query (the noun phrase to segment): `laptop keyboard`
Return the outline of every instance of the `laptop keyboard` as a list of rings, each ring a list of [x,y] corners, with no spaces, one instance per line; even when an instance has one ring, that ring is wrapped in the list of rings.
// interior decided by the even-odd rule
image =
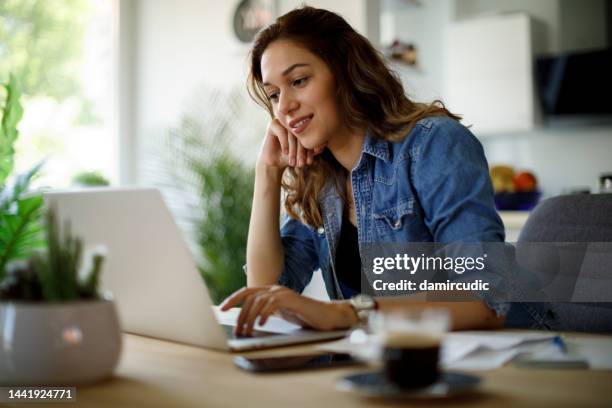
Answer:
[[[225,331],[228,338],[229,339],[252,338],[261,337],[265,337],[275,335],[279,335],[279,333],[276,333],[259,330],[253,330],[253,331],[252,335],[248,336],[249,335],[244,335],[236,336],[233,331],[234,331],[234,326],[222,324],[221,326],[222,326]]]

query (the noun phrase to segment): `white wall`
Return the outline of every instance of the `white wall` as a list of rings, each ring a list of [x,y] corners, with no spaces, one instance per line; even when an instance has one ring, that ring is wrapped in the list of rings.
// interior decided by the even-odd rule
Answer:
[[[392,68],[399,74],[408,95],[414,100],[426,102],[436,99],[443,99],[446,94],[446,88],[444,71],[446,60],[446,29],[452,20],[454,13],[454,2],[442,0],[422,0],[416,5],[400,0],[386,0],[382,5],[381,28],[383,45],[389,45],[395,38],[405,43],[412,43],[417,47],[418,55],[418,66],[414,68],[397,63],[392,64]]]
[[[250,117],[246,122],[245,132],[265,126],[266,113],[249,100],[246,91],[247,57],[248,47],[235,39],[232,29],[233,12],[239,1],[189,0],[128,0],[129,7],[123,6],[130,19],[121,23],[123,47],[131,52],[120,63],[122,88],[120,92],[125,98],[125,108],[120,111],[122,138],[130,141],[125,147],[130,156],[125,156],[123,184],[140,184],[144,182],[143,169],[151,141],[156,140],[172,127],[177,125],[182,113],[193,108],[194,96],[202,86],[210,86],[229,90],[239,88],[248,104]]]
[[[378,44],[379,40],[379,36],[378,15],[380,11],[381,4],[381,0],[312,0],[308,1],[298,0],[278,0],[278,8],[279,16],[304,4],[314,7],[326,9],[335,12],[341,16],[357,31],[368,38],[373,44]]]

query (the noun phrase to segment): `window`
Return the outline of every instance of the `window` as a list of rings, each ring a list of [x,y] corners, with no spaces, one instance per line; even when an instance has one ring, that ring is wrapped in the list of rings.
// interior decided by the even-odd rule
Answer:
[[[19,127],[20,135],[16,145],[16,171],[23,171],[42,160],[47,159],[37,185],[67,188],[78,173],[95,171],[112,181],[116,180],[116,147],[113,123],[113,74],[114,54],[112,37],[113,17],[117,7],[115,1],[81,0],[5,0],[0,3],[0,81],[5,84],[11,71],[17,76],[21,84],[24,115]]]

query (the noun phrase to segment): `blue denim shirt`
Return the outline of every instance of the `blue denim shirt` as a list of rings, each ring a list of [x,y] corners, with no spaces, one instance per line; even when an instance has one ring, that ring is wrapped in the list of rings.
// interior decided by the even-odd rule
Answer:
[[[360,250],[364,244],[375,242],[503,242],[505,237],[503,224],[494,207],[493,190],[482,145],[466,127],[449,117],[429,117],[419,121],[402,141],[393,142],[375,138],[368,131],[363,145],[360,159],[351,174]],[[285,255],[284,269],[278,283],[301,293],[309,282],[314,271],[320,268],[330,299],[343,299],[335,272],[334,260],[340,233],[344,203],[332,183],[328,183],[321,194],[320,205],[324,223],[322,228],[315,229],[287,216],[281,226],[281,237]],[[484,299],[500,316],[508,312],[509,304]]]

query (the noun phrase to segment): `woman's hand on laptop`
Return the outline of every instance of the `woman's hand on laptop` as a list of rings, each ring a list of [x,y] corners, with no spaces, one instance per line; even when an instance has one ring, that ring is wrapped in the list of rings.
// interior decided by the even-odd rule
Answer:
[[[324,302],[303,296],[288,288],[277,285],[272,286],[250,287],[245,287],[237,291],[226,299],[221,306],[221,310],[224,311],[241,304],[242,305],[235,329],[235,335],[251,335],[256,321],[261,325],[265,324],[271,314],[277,314],[284,319],[296,324],[318,330],[330,330],[347,328],[357,323],[358,319],[351,305],[347,302]]]

